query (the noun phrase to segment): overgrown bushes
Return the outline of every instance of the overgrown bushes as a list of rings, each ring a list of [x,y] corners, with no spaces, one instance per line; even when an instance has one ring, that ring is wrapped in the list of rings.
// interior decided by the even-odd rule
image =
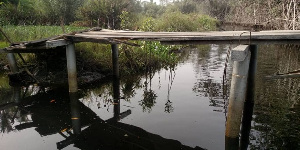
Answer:
[[[198,31],[206,31],[217,30],[217,28],[218,20],[217,20],[206,15],[196,14],[195,13],[191,14],[184,14],[178,11],[174,11],[176,12],[168,12],[164,13],[161,17],[157,18],[149,17],[141,17],[138,22],[134,23],[136,24],[130,23],[130,24],[134,25],[128,29],[132,29],[137,26],[139,27],[139,30],[146,31],[156,31],[177,32]]]

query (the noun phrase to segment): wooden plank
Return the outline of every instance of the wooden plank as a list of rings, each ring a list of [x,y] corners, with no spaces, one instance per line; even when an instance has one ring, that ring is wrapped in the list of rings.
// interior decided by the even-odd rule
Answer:
[[[249,44],[249,40],[245,40],[241,39],[243,40],[213,40],[215,41],[209,40],[195,40],[191,41],[185,40],[160,40],[161,44],[168,45],[195,45],[212,44]],[[250,43],[251,44],[258,44],[262,45],[269,44],[293,44],[298,45],[300,44],[300,40],[254,40],[252,39]]]
[[[46,41],[46,48],[53,48],[63,46],[69,45],[70,43],[70,42],[64,39],[60,39],[56,40],[52,40]]]
[[[231,55],[231,59],[234,61],[244,61],[249,52],[249,45],[240,45],[238,46],[233,49],[232,50]]]
[[[130,39],[115,39],[105,38],[97,37],[95,38],[87,36],[78,36],[74,35],[76,36],[69,36],[68,38],[72,39],[73,42],[90,42],[104,44],[126,44],[132,46],[141,46],[139,45],[134,43],[126,42]]]
[[[6,53],[41,53],[53,51],[54,49],[39,48],[26,48],[24,49],[14,49],[7,51],[4,52]]]
[[[144,39],[163,41],[179,41],[179,40],[183,41],[196,40],[201,41],[199,40],[207,41],[212,40],[219,41],[234,40],[232,41],[239,40],[246,40],[244,39],[253,40],[300,40],[300,31],[290,31],[270,32],[272,31],[266,32],[252,32],[250,38],[250,32],[240,31],[231,32],[233,31],[214,32],[168,32],[170,33],[162,32],[141,32],[129,33],[131,32],[126,33],[110,32],[112,33],[106,32],[106,33],[99,31],[101,32],[93,32],[77,34],[75,35],[78,36],[93,38],[99,38],[97,37],[106,38],[124,39],[139,40],[146,40]]]

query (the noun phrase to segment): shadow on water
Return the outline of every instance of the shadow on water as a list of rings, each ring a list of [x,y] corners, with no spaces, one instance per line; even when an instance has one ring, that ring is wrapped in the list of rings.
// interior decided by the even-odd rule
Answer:
[[[114,150],[125,149],[137,150],[140,149],[147,149],[151,150],[158,149],[174,150],[178,149],[202,149],[198,147],[193,148],[183,145],[178,141],[164,138],[158,135],[150,133],[138,127],[119,122],[119,121],[132,113],[130,109],[121,113],[120,96],[120,80],[113,80],[113,117],[109,119],[103,120],[89,108],[79,101],[80,95],[77,93],[72,93],[69,96],[61,93],[67,93],[67,90],[63,89],[59,90],[51,90],[44,92],[40,92],[35,95],[26,97],[21,100],[21,87],[14,87],[15,108],[10,110],[16,112],[8,112],[8,115],[1,107],[1,117],[1,127],[7,128],[0,131],[9,133],[14,130],[21,131],[31,128],[35,128],[35,131],[39,133],[42,137],[58,134],[65,139],[62,141],[57,140],[57,149],[63,149],[72,144],[75,147],[83,150],[104,149]],[[27,119],[20,121],[20,124],[14,126],[14,129],[9,121],[13,121],[15,117],[26,118],[27,115]]]
[[[228,85],[222,85],[224,64],[229,46],[225,45],[208,45],[204,46],[191,48],[181,53],[181,62],[174,68],[163,69],[156,72],[149,72],[142,76],[127,77],[121,80],[108,80],[103,83],[95,83],[93,87],[82,88],[78,94],[69,94],[67,89],[54,89],[35,86],[23,87],[8,87],[5,79],[1,80],[0,97],[1,133],[0,146],[10,150],[18,149],[19,145],[26,145],[25,149],[76,149],[88,150],[99,149],[147,149],[151,150],[202,149],[201,147],[208,149],[232,149],[299,149],[300,132],[299,125],[300,108],[299,101],[299,78],[289,78],[279,79],[266,77],[299,69],[299,49],[282,46],[263,46],[259,47],[258,63],[256,77],[256,81],[249,81],[253,87],[248,87],[248,93],[244,108],[240,137],[236,139],[225,138],[225,127],[228,99]],[[230,64],[226,80],[230,81]]]

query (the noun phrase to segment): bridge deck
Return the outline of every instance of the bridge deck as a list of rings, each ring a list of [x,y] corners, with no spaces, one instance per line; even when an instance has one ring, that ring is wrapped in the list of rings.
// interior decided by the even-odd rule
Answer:
[[[56,36],[51,38],[28,42],[24,42],[16,44],[12,46],[0,50],[0,52],[38,52],[48,50],[54,47],[66,45],[71,42],[89,42],[109,44],[116,44],[123,43],[135,45],[129,41],[135,40],[154,41],[159,41],[163,44],[220,44],[224,43],[229,44],[267,44],[271,43],[288,44],[298,44],[300,41],[300,30],[284,30],[262,31],[258,32],[240,31],[223,31],[201,32],[152,32],[130,31],[113,30],[99,29],[93,29],[75,33]]]

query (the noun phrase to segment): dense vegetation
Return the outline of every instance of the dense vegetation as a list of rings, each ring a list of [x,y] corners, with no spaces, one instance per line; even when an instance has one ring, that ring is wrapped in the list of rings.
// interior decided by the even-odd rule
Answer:
[[[299,10],[298,6],[300,3],[295,0],[263,0],[251,0],[190,0],[160,0],[160,3],[156,3],[152,0],[148,1],[136,0],[0,0],[0,25],[61,25],[94,26],[99,26],[105,28],[118,29],[123,28],[134,29],[138,29],[141,21],[148,17],[164,19],[166,17],[172,17],[173,12],[188,15],[192,17],[196,14],[208,15],[221,21],[228,21],[250,23],[255,23],[267,25],[277,29],[297,29],[299,20]],[[123,26],[121,25],[122,21],[127,24]]]

